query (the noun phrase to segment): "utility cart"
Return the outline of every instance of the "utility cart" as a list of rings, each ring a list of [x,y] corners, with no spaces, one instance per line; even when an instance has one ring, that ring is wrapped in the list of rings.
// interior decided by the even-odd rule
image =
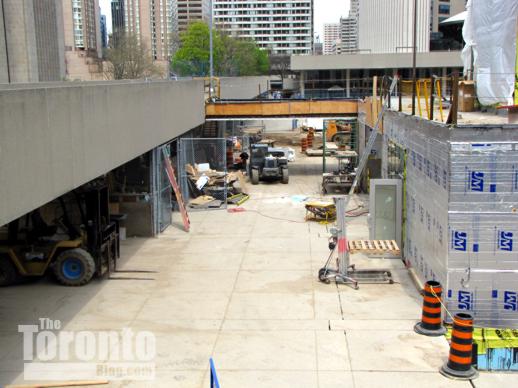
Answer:
[[[322,190],[323,194],[339,191],[342,192],[349,190],[353,183],[356,174],[355,170],[356,170],[358,155],[355,151],[340,151],[333,156],[337,159],[338,166],[335,171],[328,173],[323,173],[322,178]]]

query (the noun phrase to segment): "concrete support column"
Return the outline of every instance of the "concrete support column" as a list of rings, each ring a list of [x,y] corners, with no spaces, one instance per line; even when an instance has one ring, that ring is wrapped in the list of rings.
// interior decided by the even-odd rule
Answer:
[[[305,80],[306,76],[305,71],[301,71],[300,74],[299,85],[300,93],[302,97],[305,97]]]
[[[351,97],[350,92],[350,81],[351,73],[350,69],[346,69],[346,97],[349,98]]]
[[[5,25],[7,33],[5,38],[8,52],[9,52],[9,66],[11,82],[17,82],[26,83],[39,82],[34,17],[33,2],[26,0],[3,0]]]

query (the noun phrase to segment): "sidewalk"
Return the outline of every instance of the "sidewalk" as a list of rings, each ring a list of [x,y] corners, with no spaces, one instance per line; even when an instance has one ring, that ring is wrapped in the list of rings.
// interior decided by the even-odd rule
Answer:
[[[137,273],[128,275],[142,280],[117,280],[97,281],[83,288],[66,288],[45,280],[24,286],[0,289],[0,384],[22,380],[21,336],[17,333],[16,325],[43,317],[62,320],[66,330],[118,330],[125,327],[153,332],[157,337],[156,380],[151,382],[113,382],[109,387],[158,387],[209,388],[208,360],[213,356],[222,388],[288,387],[321,388],[392,388],[408,386],[470,388],[471,383],[448,380],[437,372],[449,355],[446,339],[420,336],[414,333],[413,326],[420,319],[421,299],[401,261],[396,259],[370,259],[357,255],[352,256],[358,268],[391,268],[396,285],[361,285],[359,290],[336,284],[324,285],[317,280],[318,269],[322,267],[328,254],[326,225],[304,221],[304,205],[296,196],[318,197],[321,158],[299,160],[290,166],[290,185],[264,183],[250,187],[251,199],[243,205],[247,212],[230,214],[223,210],[190,213],[192,229],[188,235],[179,227],[171,227],[157,239],[129,239],[123,243],[122,269],[157,271],[148,274]],[[483,374],[475,383],[476,388],[497,386],[503,388],[516,386],[516,375]],[[367,217],[363,216],[350,221],[348,231],[351,238],[368,238]],[[175,219],[179,226],[181,219],[175,213]]]

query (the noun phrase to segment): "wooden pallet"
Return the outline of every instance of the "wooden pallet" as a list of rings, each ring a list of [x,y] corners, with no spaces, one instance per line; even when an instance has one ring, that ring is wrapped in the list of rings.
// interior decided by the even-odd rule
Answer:
[[[351,254],[358,253],[375,254],[373,255],[387,254],[387,253],[398,256],[401,254],[398,246],[395,240],[350,240],[348,243],[349,247],[349,251]]]

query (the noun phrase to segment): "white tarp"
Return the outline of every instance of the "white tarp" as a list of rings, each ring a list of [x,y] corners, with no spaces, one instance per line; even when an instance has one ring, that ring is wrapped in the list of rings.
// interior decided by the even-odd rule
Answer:
[[[513,103],[512,97],[514,92],[518,6],[518,0],[468,0],[467,9],[467,14],[463,29],[463,35],[466,45],[462,53],[465,74],[472,69],[473,62],[474,79],[477,85],[477,97],[482,105],[490,105],[501,103],[508,105]]]

